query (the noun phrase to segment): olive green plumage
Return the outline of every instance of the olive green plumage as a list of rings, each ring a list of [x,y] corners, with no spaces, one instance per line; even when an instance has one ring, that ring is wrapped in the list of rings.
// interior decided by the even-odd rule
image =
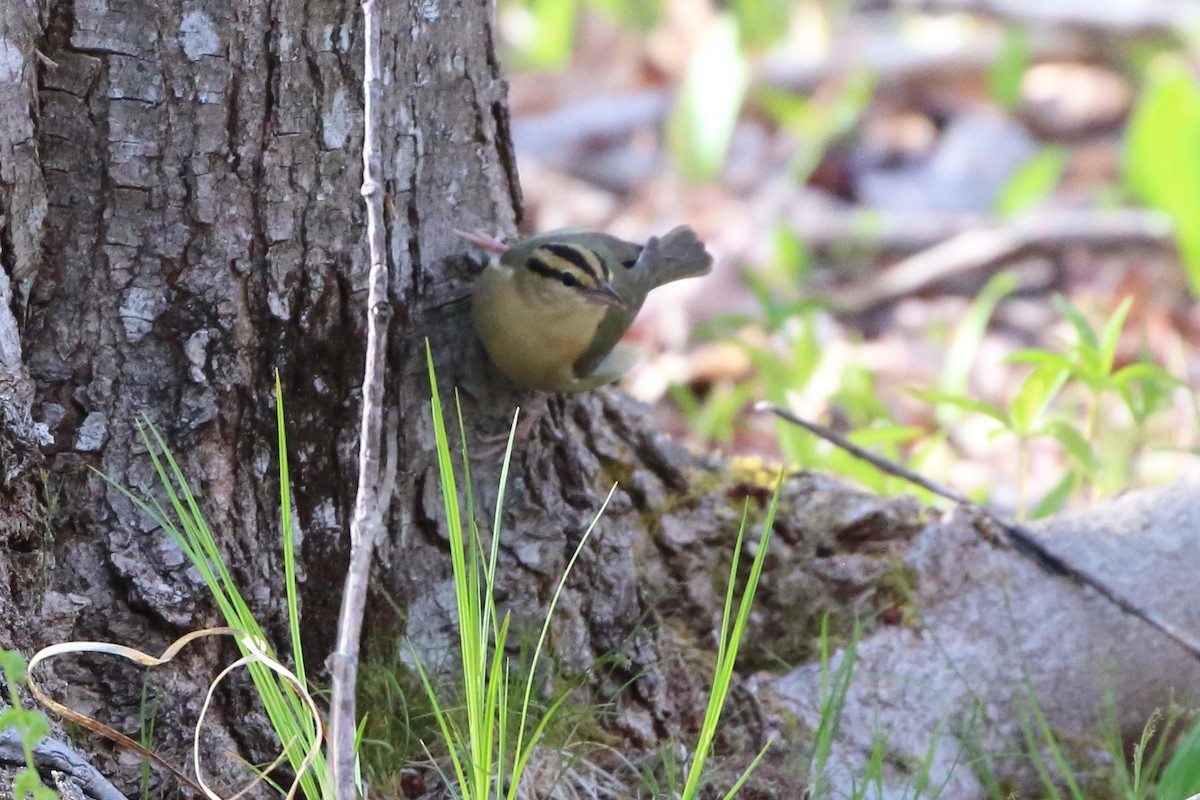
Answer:
[[[661,238],[652,238],[644,247],[603,233],[571,231],[558,231],[531,237],[499,253],[478,278],[473,292],[472,315],[478,332],[493,362],[506,376],[523,388],[559,392],[585,391],[616,380],[632,363],[632,353],[616,345],[633,321],[650,290],[676,280],[704,275],[711,269],[712,258],[690,228],[680,225]],[[500,247],[487,244],[494,252]],[[482,237],[471,240],[483,244]]]

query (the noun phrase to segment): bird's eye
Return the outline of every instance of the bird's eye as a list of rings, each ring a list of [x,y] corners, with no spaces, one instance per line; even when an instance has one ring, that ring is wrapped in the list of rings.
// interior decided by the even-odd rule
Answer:
[[[560,274],[560,279],[563,285],[569,287],[574,287],[579,285],[578,279],[571,273],[564,272]]]

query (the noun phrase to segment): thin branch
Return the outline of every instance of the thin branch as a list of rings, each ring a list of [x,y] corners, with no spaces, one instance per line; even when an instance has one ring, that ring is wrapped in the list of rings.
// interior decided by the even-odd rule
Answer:
[[[1031,559],[1047,572],[1065,577],[1079,585],[1089,587],[1122,610],[1155,628],[1189,652],[1195,658],[1200,659],[1200,643],[1188,633],[1153,611],[1142,607],[1086,569],[1070,563],[1047,548],[1029,528],[1004,518],[994,511],[895,463],[863,449],[829,428],[803,419],[787,410],[768,402],[759,402],[754,405],[754,411],[769,413],[806,430],[888,474],[903,479],[964,507],[1001,531],[1017,552]]]
[[[941,13],[962,12],[992,17],[998,20],[1030,26],[1077,28],[1093,35],[1124,37],[1144,35],[1184,34],[1200,22],[1200,11],[1194,4],[1168,0],[1144,0],[1132,3],[1098,3],[1093,0],[1059,0],[1039,3],[1026,0],[892,0],[891,5],[901,10]]]
[[[368,239],[370,259],[367,345],[360,438],[358,487],[351,529],[351,553],[339,619],[336,649],[330,660],[332,682],[330,759],[337,800],[353,800],[356,796],[355,778],[356,686],[360,640],[373,548],[381,536],[389,497],[381,493],[380,478],[387,329],[392,313],[388,292],[381,148],[378,134],[382,127],[380,65],[380,26],[375,0],[362,0],[365,45],[363,162],[364,176],[361,192],[366,202]]]
[[[849,313],[863,313],[971,271],[992,268],[1032,253],[1055,253],[1071,247],[1091,247],[1103,250],[1139,246],[1162,248],[1173,245],[1173,226],[1169,217],[1161,212],[1138,209],[1072,210],[1030,214],[1011,223],[968,230],[900,261],[872,276],[870,282],[832,293],[830,300],[835,309]]]

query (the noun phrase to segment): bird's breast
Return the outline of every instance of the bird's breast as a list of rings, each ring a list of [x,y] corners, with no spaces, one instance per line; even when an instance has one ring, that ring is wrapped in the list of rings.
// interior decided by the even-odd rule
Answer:
[[[550,391],[568,391],[575,380],[573,364],[590,344],[605,310],[582,301],[577,304],[547,303],[518,291],[510,276],[499,270],[489,269],[477,280],[472,303],[472,316],[478,333],[492,361],[503,374],[523,388]]]

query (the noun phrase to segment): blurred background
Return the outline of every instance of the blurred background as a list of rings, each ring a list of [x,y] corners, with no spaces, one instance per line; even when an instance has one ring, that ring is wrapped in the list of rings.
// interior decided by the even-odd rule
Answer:
[[[684,222],[693,226],[717,258],[713,275],[655,291],[630,336],[647,349],[645,362],[625,380],[628,391],[653,405],[655,422],[694,446],[744,458],[783,459],[799,467],[838,474],[880,493],[914,491],[796,428],[751,411],[755,400],[772,401],[938,481],[1028,518],[1170,479],[1196,467],[1200,261],[1200,2],[1145,0],[498,0],[497,14],[529,233],[563,227],[598,229],[639,241]]]

